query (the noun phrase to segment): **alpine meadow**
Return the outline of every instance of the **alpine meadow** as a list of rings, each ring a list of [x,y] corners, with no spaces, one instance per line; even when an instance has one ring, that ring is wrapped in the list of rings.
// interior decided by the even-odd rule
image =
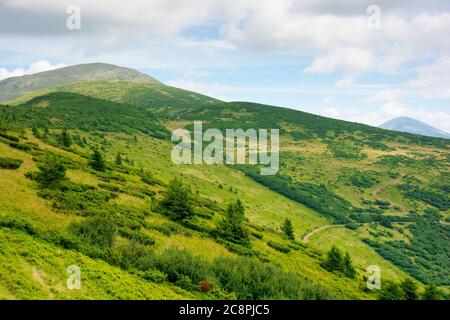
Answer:
[[[89,63],[0,80],[0,299],[85,299],[312,300],[431,300],[448,299],[450,292],[450,140],[387,130],[354,122],[339,120],[282,107],[245,102],[229,102],[170,86],[136,70],[103,63]],[[176,128],[191,132],[196,121],[202,121],[202,134],[212,128],[224,133],[227,129],[258,130],[279,129],[279,170],[273,174],[260,174],[267,163],[174,163],[170,156],[176,144],[170,137]],[[245,153],[251,156],[248,143],[244,142]],[[379,279],[381,287],[371,288]]]

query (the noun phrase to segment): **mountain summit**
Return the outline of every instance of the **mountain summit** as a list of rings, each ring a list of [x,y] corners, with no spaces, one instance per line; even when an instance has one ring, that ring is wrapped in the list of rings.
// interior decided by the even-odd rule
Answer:
[[[384,129],[403,132],[433,137],[444,138],[450,139],[450,134],[446,132],[433,127],[427,124],[412,118],[406,117],[399,117],[390,120],[383,124],[379,126],[379,127]]]
[[[159,83],[156,79],[132,69],[126,68],[104,63],[92,63],[88,64],[81,64],[24,76],[10,78],[0,81],[0,102],[3,102],[14,99],[27,93],[32,91],[86,81],[109,80],[115,80],[128,81],[140,83]]]

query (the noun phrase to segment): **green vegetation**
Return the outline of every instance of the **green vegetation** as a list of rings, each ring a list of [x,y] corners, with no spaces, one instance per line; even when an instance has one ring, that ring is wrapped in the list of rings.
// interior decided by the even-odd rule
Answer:
[[[218,226],[217,233],[224,239],[233,243],[238,244],[249,245],[249,234],[244,225],[245,217],[245,209],[241,201],[239,199],[235,202],[229,204],[223,219]]]
[[[290,219],[286,218],[283,222],[281,229],[288,240],[295,240],[295,234],[293,229],[292,222]]]
[[[103,154],[97,149],[95,149],[92,155],[92,158],[90,164],[93,169],[100,172],[105,171],[106,167],[106,165]]]
[[[0,157],[0,169],[18,169],[22,165],[23,161],[19,159],[17,159],[6,157]]]
[[[178,179],[173,179],[170,183],[164,197],[160,202],[160,206],[159,207],[161,212],[169,217],[173,220],[177,221],[184,220],[188,219],[192,217],[194,213],[192,208],[191,191],[188,187],[184,185],[182,181]]]
[[[353,264],[352,266],[352,261],[347,251],[345,255],[341,254],[343,253],[338,249],[334,245],[327,254],[326,259],[322,262],[322,267],[331,272],[336,272],[341,274],[349,278],[355,278],[356,274],[356,269],[355,271]]]
[[[194,93],[166,86],[133,73],[126,73],[131,80],[104,78],[52,87],[53,80],[43,90],[18,97],[13,106],[0,106],[0,168],[16,170],[0,170],[0,244],[0,259],[6,262],[0,266],[0,298],[36,299],[63,298],[138,299],[424,299],[448,299],[449,279],[448,229],[449,209],[448,141],[387,131],[354,123],[339,121],[293,110],[243,102],[226,103]],[[192,128],[192,120],[203,120],[204,128],[280,128],[280,171],[275,176],[261,176],[257,166],[175,166],[170,159],[169,131],[175,128]],[[67,263],[80,265],[87,280],[80,293],[64,290]],[[364,289],[365,267],[375,263],[383,268],[383,286],[379,294]]]
[[[98,246],[104,248],[110,247],[114,244],[117,231],[115,224],[114,224],[106,218],[98,217],[89,218],[81,222],[76,222],[72,223],[69,227],[69,232],[70,232],[79,238],[81,242],[86,243],[90,245]]]

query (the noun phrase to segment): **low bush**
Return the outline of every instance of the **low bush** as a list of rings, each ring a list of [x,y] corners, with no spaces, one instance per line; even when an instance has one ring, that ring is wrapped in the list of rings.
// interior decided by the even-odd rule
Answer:
[[[268,243],[267,243],[269,246],[277,251],[284,253],[288,253],[292,250],[290,248],[278,243],[272,241],[268,241]]]
[[[116,226],[109,219],[101,217],[96,217],[90,218],[80,222],[74,222],[70,224],[68,229],[71,233],[75,235],[83,242],[90,245],[101,247],[110,247],[114,244],[117,230]]]
[[[19,159],[15,159],[7,157],[0,157],[0,168],[3,169],[18,169],[22,165],[23,161]]]

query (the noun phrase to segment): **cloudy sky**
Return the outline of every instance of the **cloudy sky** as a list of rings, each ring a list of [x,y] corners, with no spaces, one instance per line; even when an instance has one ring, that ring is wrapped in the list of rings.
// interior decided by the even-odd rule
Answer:
[[[106,62],[134,68],[151,75],[168,84],[196,91],[229,101],[242,100],[284,106],[337,118],[377,125],[394,117],[404,115],[413,117],[450,132],[450,0],[343,0],[133,0],[124,1],[118,0],[0,0],[0,79],[47,70],[67,65],[91,62]],[[79,7],[81,15],[81,29],[67,28],[77,20],[71,19],[71,4]]]

